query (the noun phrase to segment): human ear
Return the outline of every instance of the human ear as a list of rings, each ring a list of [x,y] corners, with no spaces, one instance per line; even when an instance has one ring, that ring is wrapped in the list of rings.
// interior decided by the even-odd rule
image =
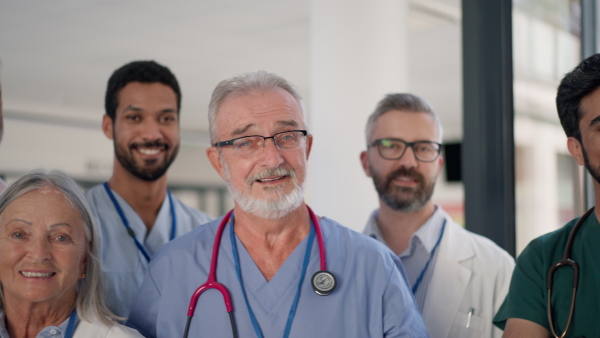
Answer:
[[[570,153],[577,163],[578,165],[583,166],[585,163],[585,161],[583,153],[583,147],[580,141],[578,140],[574,137],[569,137],[567,141],[567,146]]]
[[[221,160],[221,155],[219,154],[219,150],[215,147],[209,147],[206,151],[207,158],[208,158],[210,162],[213,167],[221,177],[224,181],[226,178],[224,174],[225,174],[225,172],[223,164]]]
[[[371,177],[370,168],[368,161],[368,155],[367,151],[362,151],[360,154],[360,159],[363,170],[368,177]]]
[[[114,133],[113,128],[113,119],[109,117],[106,113],[103,117],[102,124],[102,129],[104,133],[107,138],[112,140],[113,138]]]
[[[306,159],[308,160],[312,147],[313,141],[313,136],[314,135],[310,134],[306,136]]]

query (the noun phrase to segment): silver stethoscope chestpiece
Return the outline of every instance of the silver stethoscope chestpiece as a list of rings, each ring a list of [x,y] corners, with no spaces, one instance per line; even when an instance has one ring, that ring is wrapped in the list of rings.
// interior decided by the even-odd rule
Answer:
[[[336,281],[334,275],[328,271],[322,270],[316,272],[312,277],[312,286],[314,290],[318,295],[325,296],[329,295],[336,287]]]

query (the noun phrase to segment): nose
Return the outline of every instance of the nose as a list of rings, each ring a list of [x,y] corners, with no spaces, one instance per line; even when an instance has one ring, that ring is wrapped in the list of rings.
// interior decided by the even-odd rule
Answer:
[[[403,156],[398,160],[402,167],[411,168],[419,166],[418,165],[418,161],[416,158],[416,156],[412,147],[407,147]]]
[[[272,168],[276,168],[284,162],[283,158],[280,153],[280,151],[277,147],[273,138],[265,139],[262,151],[260,155],[260,159],[267,167]]]
[[[162,133],[160,124],[156,121],[152,119],[146,119],[141,125],[142,130],[141,131],[142,139],[146,142],[154,141],[162,139]]]
[[[34,240],[29,241],[28,246],[28,252],[29,256],[33,261],[38,262],[42,262],[50,259],[52,255],[51,254],[51,245],[47,238],[39,238]]]

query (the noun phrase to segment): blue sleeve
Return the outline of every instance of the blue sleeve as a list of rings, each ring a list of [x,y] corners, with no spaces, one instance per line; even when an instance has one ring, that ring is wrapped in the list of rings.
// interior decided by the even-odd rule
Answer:
[[[403,268],[397,256],[391,256],[394,261],[394,265],[389,277],[388,284],[383,296],[383,305],[384,337],[389,338],[396,337],[429,338],[426,328],[406,279]]]
[[[152,275],[153,270],[149,269],[143,282],[136,298],[128,320],[126,325],[139,331],[144,337],[153,338],[157,337],[156,327],[161,294]]]

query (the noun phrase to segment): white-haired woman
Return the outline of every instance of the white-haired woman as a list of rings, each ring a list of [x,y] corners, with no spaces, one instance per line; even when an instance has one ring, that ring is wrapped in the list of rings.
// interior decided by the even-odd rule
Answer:
[[[115,315],[110,312],[104,301],[98,254],[98,236],[85,198],[81,190],[73,180],[60,171],[35,170],[24,175],[6,189],[0,197],[0,338],[43,337],[69,338],[73,337],[98,338],[142,337],[137,331],[117,324]]]

